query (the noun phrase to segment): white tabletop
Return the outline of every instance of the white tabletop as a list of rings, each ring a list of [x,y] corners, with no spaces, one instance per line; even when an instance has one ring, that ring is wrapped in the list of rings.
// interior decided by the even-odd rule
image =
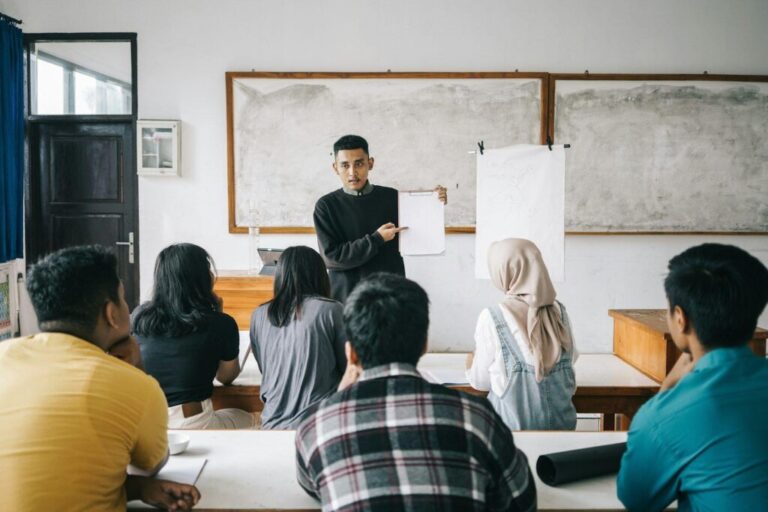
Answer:
[[[658,387],[659,384],[613,354],[580,354],[574,366],[577,387]],[[448,368],[463,371],[465,367],[466,353],[426,353],[419,362],[419,368],[429,369],[434,368]]]
[[[615,355],[611,354],[581,354],[574,365],[577,387],[659,387],[659,383],[644,374]]]
[[[186,452],[175,457],[206,457],[208,461],[197,483],[203,498],[195,509],[237,509],[248,510],[271,509],[317,509],[319,505],[303,491],[296,481],[294,431],[194,431],[184,431],[191,436],[191,441]],[[615,476],[606,476],[555,487],[546,486],[536,477],[539,510],[624,510],[616,497]],[[535,473],[536,459],[542,454],[626,441],[626,432],[514,432],[515,443],[528,456],[530,469]],[[136,502],[131,502],[131,508],[138,506]]]
[[[651,379],[613,354],[581,354],[574,365],[577,387],[658,387],[659,383]],[[427,353],[421,359],[418,366],[422,369],[431,369],[448,370],[451,375],[464,375],[466,353]],[[253,386],[261,384],[261,375],[254,357],[249,355],[242,372],[238,378],[234,381],[234,385]],[[241,354],[244,354],[249,342],[247,332],[241,332]],[[465,378],[462,382],[466,383]]]

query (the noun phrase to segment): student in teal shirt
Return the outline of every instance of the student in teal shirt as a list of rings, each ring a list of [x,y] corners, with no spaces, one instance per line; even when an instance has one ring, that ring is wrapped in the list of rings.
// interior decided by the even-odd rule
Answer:
[[[765,358],[755,356],[746,345],[753,335],[757,321],[768,300],[768,270],[760,261],[739,248],[716,244],[704,244],[687,250],[669,261],[669,274],[664,283],[669,305],[667,320],[672,338],[683,354],[661,387],[661,392],[643,406],[633,420],[617,483],[618,497],[629,510],[644,511],[662,510],[676,499],[680,511],[768,510],[768,363]]]

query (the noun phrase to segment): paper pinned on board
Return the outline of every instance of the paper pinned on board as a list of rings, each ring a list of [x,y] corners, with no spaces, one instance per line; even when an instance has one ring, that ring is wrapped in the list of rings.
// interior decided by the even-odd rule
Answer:
[[[399,250],[402,255],[431,255],[440,254],[445,251],[445,205],[439,200],[438,191],[400,191],[398,195],[399,226],[409,228],[399,233]]]
[[[477,156],[477,202],[475,262],[475,273],[477,278],[488,279],[487,257],[488,249],[492,242],[508,238],[524,238],[532,241],[538,246],[553,281],[560,282],[564,281],[564,195],[565,153],[562,145],[552,146],[551,152],[546,145],[517,145],[504,148],[487,150]]]

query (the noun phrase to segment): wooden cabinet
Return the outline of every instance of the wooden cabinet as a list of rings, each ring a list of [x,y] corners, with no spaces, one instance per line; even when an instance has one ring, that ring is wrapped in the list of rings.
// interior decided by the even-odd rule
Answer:
[[[656,381],[661,382],[674,365],[681,353],[674,344],[667,327],[666,316],[666,309],[637,309],[635,310],[609,310],[609,314],[614,320],[613,350],[615,354]],[[758,328],[753,338],[750,342],[750,348],[759,356],[766,357],[766,339],[768,331]]]
[[[245,271],[219,271],[214,287],[214,292],[223,299],[223,311],[234,317],[238,325],[239,330],[245,331],[249,330],[251,313],[258,306],[272,299],[274,276],[250,275]]]

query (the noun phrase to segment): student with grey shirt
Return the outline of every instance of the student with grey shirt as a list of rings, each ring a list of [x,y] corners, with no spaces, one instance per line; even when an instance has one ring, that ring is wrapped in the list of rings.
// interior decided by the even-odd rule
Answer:
[[[254,311],[251,319],[250,336],[252,350],[262,374],[261,398],[264,403],[262,429],[292,429],[298,425],[306,408],[334,393],[346,368],[345,341],[342,319],[343,304],[330,299],[330,283],[325,265],[320,255],[309,247],[295,246],[285,250],[278,261],[274,284],[274,298]]]

